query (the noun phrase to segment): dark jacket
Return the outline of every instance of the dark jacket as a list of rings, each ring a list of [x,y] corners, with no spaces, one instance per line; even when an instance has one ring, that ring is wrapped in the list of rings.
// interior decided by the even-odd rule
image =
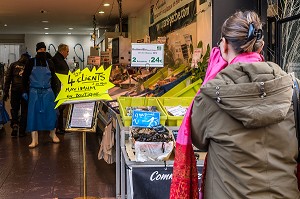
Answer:
[[[11,64],[6,73],[4,88],[4,94],[6,94],[8,95],[10,87],[11,85],[11,91],[14,92],[22,92],[22,78],[26,62],[25,62],[18,61]]]
[[[207,171],[205,182],[205,198],[221,199],[234,198],[246,198],[250,199],[265,198],[281,198],[298,199],[300,195],[297,185],[296,170],[298,151],[292,102],[293,82],[292,77],[284,72],[278,65],[270,62],[258,62],[256,63],[236,63],[228,66],[224,69],[214,78],[201,87],[201,93],[195,97],[191,119],[193,144],[201,150],[208,150]]]
[[[53,77],[55,77],[55,74],[54,65],[52,61],[52,60],[46,58],[46,53],[44,52],[38,52],[35,58],[31,58],[27,63],[25,66],[25,68],[23,76],[23,92],[29,93],[30,78],[31,72],[33,68],[34,64],[34,59],[36,59],[36,65],[38,66],[42,66],[46,67],[47,66],[46,61],[47,59],[49,70],[50,68],[52,78],[51,79],[51,87],[54,93],[57,94],[58,92],[58,88],[57,83]]]
[[[64,56],[59,52],[58,52],[53,56],[52,60],[54,64],[55,72],[56,73],[63,74],[67,75],[69,70],[69,67],[66,61],[65,60]],[[60,92],[61,84],[57,76],[55,74],[55,80],[57,84],[57,87],[59,88],[58,92],[59,90]]]
[[[62,54],[58,52],[53,56],[52,60],[54,64],[56,74],[57,73],[63,74],[67,75],[69,70],[69,67]]]

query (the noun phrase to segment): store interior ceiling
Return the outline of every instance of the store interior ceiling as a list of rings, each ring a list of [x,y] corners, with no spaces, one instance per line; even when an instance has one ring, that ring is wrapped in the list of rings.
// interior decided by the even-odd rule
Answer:
[[[102,35],[105,31],[114,32],[120,21],[120,4],[122,9],[122,22],[125,21],[129,14],[139,12],[141,10],[146,6],[150,4],[150,0],[59,0],[46,1],[44,0],[0,0],[0,34],[77,34],[84,35],[93,33],[96,28],[97,34]],[[109,4],[109,6],[105,6],[105,4]],[[102,11],[105,13],[98,13]]]

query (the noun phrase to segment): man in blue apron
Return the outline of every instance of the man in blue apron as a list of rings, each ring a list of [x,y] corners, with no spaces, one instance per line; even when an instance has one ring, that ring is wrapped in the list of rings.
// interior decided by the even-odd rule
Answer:
[[[55,97],[54,93],[57,89],[57,83],[53,77],[55,76],[54,67],[53,62],[47,58],[46,53],[46,47],[44,42],[39,42],[36,46],[37,53],[35,57],[30,59],[27,63],[25,67],[23,79],[23,83],[24,89],[23,98],[28,100],[27,130],[27,132],[31,132],[32,140],[31,144],[28,147],[33,148],[38,145],[38,131],[50,131],[50,136],[55,144],[56,143],[60,142],[59,138],[55,135],[55,129],[57,117],[55,108]]]

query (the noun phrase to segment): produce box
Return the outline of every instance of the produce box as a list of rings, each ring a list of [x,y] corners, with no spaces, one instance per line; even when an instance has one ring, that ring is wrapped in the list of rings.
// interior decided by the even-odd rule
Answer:
[[[143,83],[144,88],[148,88],[151,84],[152,85],[158,81],[156,80],[158,80],[163,77],[167,77],[168,75],[168,67],[164,67],[160,69],[159,69],[156,74],[151,77]]]
[[[182,116],[174,116],[176,112],[183,110],[185,110],[186,111],[188,107],[191,103],[193,99],[193,97],[160,97],[158,98],[157,98],[160,105],[167,116],[166,126],[180,126],[182,122],[183,118],[185,114]],[[171,110],[175,111],[172,113],[174,114],[170,114],[173,112]]]
[[[161,96],[164,97],[194,97],[200,88],[202,83],[202,79],[200,79],[195,82],[191,84],[189,84],[189,78],[187,78],[187,79],[183,81],[170,90]]]
[[[160,111],[160,124],[165,125],[166,119],[167,121],[167,116],[160,105],[156,98],[152,97],[119,97],[118,99],[120,114],[122,118],[124,126],[131,126],[132,120],[132,116],[129,116],[128,117],[126,108],[129,107],[154,106],[159,113]]]
[[[155,96],[157,97],[162,96],[162,95],[170,90],[182,82],[186,79],[192,74],[190,73],[183,73],[182,76],[181,76],[177,79],[174,81],[159,87],[158,91]]]
[[[159,70],[158,71],[158,72],[146,81],[143,84],[143,85],[145,89],[150,87],[157,83],[158,81],[158,80],[162,79],[166,79],[168,76],[175,75],[183,71],[184,71],[184,70],[186,66],[184,65],[179,66],[177,69],[176,69],[170,73],[169,74],[168,67],[165,67]]]
[[[130,127],[130,134],[132,141],[135,155],[135,159],[137,162],[154,161],[164,161],[168,160],[173,150],[174,146],[174,139],[173,135],[167,128],[160,124],[159,126],[148,128]]]

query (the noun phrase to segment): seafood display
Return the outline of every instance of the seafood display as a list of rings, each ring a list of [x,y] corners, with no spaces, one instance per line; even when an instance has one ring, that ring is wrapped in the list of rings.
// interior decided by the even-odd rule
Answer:
[[[131,127],[130,131],[133,139],[135,157],[135,161],[139,162],[150,161],[164,161],[168,160],[173,150],[174,146],[174,139],[172,133],[170,133],[168,129],[161,125],[160,125],[150,128]]]
[[[156,106],[141,106],[137,107],[126,107],[126,112],[127,116],[132,116],[133,110],[148,111],[154,112],[158,111]]]
[[[135,141],[146,142],[166,142],[173,141],[173,137],[165,127],[161,125],[156,126],[151,128],[146,128],[132,127],[131,130],[131,134],[133,138]]]

